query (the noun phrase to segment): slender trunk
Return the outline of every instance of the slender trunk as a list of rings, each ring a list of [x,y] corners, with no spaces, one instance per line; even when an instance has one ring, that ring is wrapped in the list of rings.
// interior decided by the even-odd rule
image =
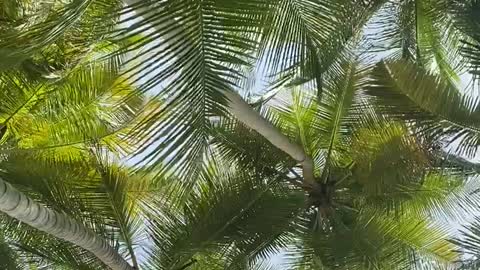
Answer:
[[[312,160],[305,152],[302,147],[292,142],[275,127],[257,112],[234,91],[229,89],[225,89],[224,94],[227,98],[229,102],[227,105],[230,111],[236,118],[247,126],[260,134],[275,146],[285,152],[302,165],[303,171],[304,184],[307,188],[316,186],[317,185],[314,178],[314,165]],[[136,14],[140,17],[148,17],[151,6],[147,5],[138,5],[143,0],[124,0],[125,4],[129,5]],[[174,38],[177,33],[182,31],[182,25],[176,24],[178,31],[168,33],[163,38],[167,40]],[[161,32],[158,25],[154,25],[153,28]]]
[[[112,247],[101,237],[97,235],[82,224],[77,222],[65,215],[52,210],[34,201],[1,179],[0,180],[0,211],[14,218],[39,230],[83,248],[89,251],[109,267],[114,270],[132,270],[134,269],[118,254],[116,250]]]
[[[289,155],[303,166],[303,176],[305,183],[310,186],[315,186],[314,171],[313,162],[309,156],[305,152],[301,146],[292,142],[274,126],[265,119],[246,102],[244,101],[242,97],[235,92],[231,91],[225,91],[224,93],[230,102],[228,104],[229,110],[237,119],[266,138],[271,143],[275,146]]]

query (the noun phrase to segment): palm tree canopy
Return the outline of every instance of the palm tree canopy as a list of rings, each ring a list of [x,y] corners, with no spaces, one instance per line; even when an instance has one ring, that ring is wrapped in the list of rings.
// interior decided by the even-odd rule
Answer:
[[[476,0],[368,0],[364,1],[330,0],[147,0],[91,0],[53,1],[5,0],[0,5],[0,122],[1,146],[0,177],[30,198],[73,219],[95,233],[117,251],[135,269],[274,269],[268,258],[281,252],[286,269],[449,269],[463,259],[465,267],[475,267],[479,244],[478,221],[468,224],[460,235],[441,220],[464,221],[476,213],[478,205],[478,165],[469,160],[476,155],[480,136],[478,98],[468,89],[478,90],[480,2]],[[8,269],[46,268],[51,269],[105,269],[93,254],[2,215],[0,241],[0,265]],[[240,112],[234,104],[259,121],[254,124]],[[473,258],[462,259],[460,251]]]

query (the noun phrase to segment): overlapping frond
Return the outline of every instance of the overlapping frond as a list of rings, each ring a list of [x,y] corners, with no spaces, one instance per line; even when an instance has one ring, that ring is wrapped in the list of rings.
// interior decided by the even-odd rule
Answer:
[[[465,220],[478,203],[478,196],[468,195],[478,188],[476,182],[468,179],[469,171],[471,176],[473,168],[464,165],[448,162],[448,157],[438,164],[436,154],[403,124],[395,122],[359,130],[355,134],[350,154],[354,163],[351,177],[344,182],[341,186],[350,186],[361,204],[366,204],[380,211],[409,212],[417,216],[434,216],[439,219]]]
[[[368,70],[368,66],[364,66],[357,61],[343,63],[335,74],[325,75],[324,93],[320,101],[310,92],[300,88],[293,90],[291,100],[287,98],[279,105],[272,104],[271,111],[278,113],[279,125],[283,132],[303,146],[313,158],[318,168],[334,166],[346,166],[350,161],[346,157],[346,153],[350,146],[352,133],[363,124],[369,109],[363,101],[361,95],[366,82],[365,75]],[[323,177],[328,177],[327,168]]]
[[[380,62],[372,73],[372,78],[367,93],[375,97],[374,101],[378,112],[388,116],[399,118],[416,124],[419,134],[427,135],[433,139],[445,139],[450,142],[459,141],[456,152],[473,156],[479,144],[479,126],[478,103],[476,98],[460,94],[451,84],[447,83],[441,78],[427,73],[404,61],[398,62]]]
[[[31,6],[32,19],[16,14],[27,6],[0,7],[0,17],[10,23],[0,27],[0,50],[9,71],[0,73],[0,120],[1,148],[0,173],[2,178],[49,207],[70,215],[105,238],[136,266],[155,269],[269,269],[270,265],[260,263],[279,251],[291,250],[295,259],[291,266],[300,269],[421,269],[425,265],[438,270],[458,259],[454,244],[445,240],[450,233],[433,222],[430,217],[459,217],[474,210],[479,201],[473,192],[477,187],[434,156],[424,141],[437,144],[445,139],[459,142],[458,153],[473,155],[479,144],[479,108],[477,99],[461,95],[456,88],[460,39],[472,73],[478,72],[476,1],[437,1],[425,0],[389,2],[380,17],[386,16],[386,49],[398,49],[402,62],[381,62],[371,71],[367,61],[355,53],[369,49],[355,44],[363,26],[385,1],[267,0],[220,0],[110,1],[76,0],[65,3],[53,2],[42,12]],[[260,106],[260,114],[314,158],[321,181],[329,184],[332,192],[308,193],[300,191],[302,176],[295,172],[295,162],[265,139],[230,117],[224,95],[225,91],[239,91],[250,82],[246,72],[253,70],[272,76],[271,90],[296,88],[283,104],[269,101],[267,109]],[[5,232],[6,262],[26,260],[51,269],[102,269],[93,255],[5,218],[1,221]],[[127,155],[135,151],[143,166],[134,171],[114,163],[111,154]],[[471,229],[464,248],[477,249],[476,229]],[[149,257],[143,262],[137,259],[138,253]],[[156,96],[148,104],[144,95]],[[455,7],[447,13],[444,6]],[[316,198],[320,205],[310,204]]]
[[[281,167],[292,167],[295,163],[291,158],[282,151],[270,144],[264,137],[249,129],[237,120],[226,117],[222,117],[215,123],[211,133],[211,141],[212,155],[216,156],[223,162],[231,164],[252,172],[258,173],[258,178],[267,175],[276,175],[278,171],[282,171]],[[277,122],[272,114],[267,111],[263,114],[273,123]]]
[[[146,149],[151,146],[145,144],[143,151],[149,152],[144,158],[147,162],[168,161],[165,170],[174,169],[184,175],[188,175],[196,168],[205,153],[209,131],[211,127],[210,118],[223,112],[224,98],[222,92],[228,91],[233,87],[232,83],[241,75],[232,67],[245,65],[248,53],[256,43],[241,32],[255,31],[255,16],[262,11],[248,1],[172,1],[163,2],[141,1],[129,1],[130,6],[125,9],[125,18],[123,22],[131,25],[118,32],[117,38],[121,40],[141,32],[144,36],[134,42],[125,50],[134,50],[143,46],[147,49],[131,58],[129,63],[148,53],[153,53],[149,60],[134,65],[126,71],[134,82],[139,84],[143,90],[152,92],[164,100],[164,108],[153,114],[143,123],[143,135],[159,142],[152,151]],[[172,151],[177,154],[172,156]],[[143,29],[149,29],[146,33]]]
[[[423,176],[427,171],[429,166],[429,162],[427,154],[413,136],[409,134],[405,126],[399,123],[389,123],[391,124],[378,125],[374,128],[365,128],[357,130],[350,151],[350,155],[354,164],[352,171],[352,176],[348,182],[353,181],[361,185],[361,196],[365,196],[369,200],[375,201],[376,195],[381,200],[387,200],[391,199],[393,204],[400,202],[402,199],[408,199],[409,195],[401,191],[403,185],[412,185],[421,184]],[[377,204],[382,208],[389,209],[387,201]],[[392,193],[386,197],[386,193]]]
[[[372,33],[367,34],[369,40],[374,48],[376,53],[381,52],[382,57],[384,55],[390,58],[407,60],[428,71],[441,76],[446,80],[455,85],[460,84],[460,74],[464,71],[462,60],[460,56],[461,40],[464,35],[454,27],[452,19],[448,13],[449,8],[446,1],[414,0],[406,1],[391,1],[385,5],[374,20],[371,28]]]
[[[132,134],[133,128],[146,117],[147,112],[155,111],[154,104],[145,107],[145,99],[136,88],[122,80],[119,74],[120,70],[120,59],[112,59],[107,61],[88,65],[77,69],[64,78],[54,82],[46,82],[30,80],[20,73],[3,73],[1,79],[3,97],[1,102],[2,108],[2,121],[4,128],[3,141],[8,143],[5,147],[5,151],[22,151],[56,161],[81,159],[86,145],[94,142],[99,143],[114,152],[126,155],[133,152],[140,141]]]
[[[46,234],[24,224],[2,215],[0,225],[5,236],[8,240],[8,246],[17,253],[19,262],[23,263],[25,267],[29,266],[33,266],[41,268],[44,267],[50,269],[82,269],[86,270],[95,269],[102,269],[103,265],[97,261],[93,255],[83,249],[76,247],[57,239],[53,238]]]
[[[371,29],[371,33],[366,33],[368,39],[370,39],[373,46],[374,52],[383,51],[406,60],[415,60],[416,56],[416,41],[414,9],[414,5],[415,1],[389,1],[380,9],[379,14],[373,18]]]
[[[16,251],[11,247],[5,238],[4,234],[2,233],[0,240],[0,267],[4,269],[19,270],[21,269],[21,265],[18,259],[18,255]]]
[[[460,58],[460,42],[461,34],[456,32],[452,22],[445,12],[445,5],[440,1],[415,1],[416,37],[418,56],[418,62],[428,70],[432,70],[448,81],[455,85],[460,83],[459,73],[462,72]]]
[[[477,266],[478,268],[479,260],[478,256],[480,248],[480,238],[479,221],[478,217],[475,217],[472,223],[460,229],[461,233],[457,238],[452,241],[460,247],[459,251],[464,255],[468,257],[468,258],[461,269],[475,269]]]
[[[129,196],[129,192],[134,180],[129,177],[131,173],[127,169],[115,164],[106,154],[102,152],[98,150],[93,153],[95,156],[94,165],[100,179],[99,187],[104,187],[98,192],[94,192],[95,185],[90,193],[86,193],[85,201],[90,202],[99,201],[95,208],[96,212],[103,217],[112,216],[113,222],[108,225],[119,229],[113,237],[119,242],[120,248],[120,252],[127,252],[129,258],[132,262],[133,267],[138,268],[139,264],[137,259],[135,250],[145,241],[144,228],[144,224],[139,212],[140,210],[139,202],[135,196]],[[143,186],[140,190],[148,191],[149,186],[142,182]],[[136,185],[137,193],[140,185]]]
[[[303,205],[303,196],[287,189],[275,178],[266,179],[254,178],[247,172],[237,172],[233,174],[230,169],[218,175],[205,175],[205,180],[197,181],[198,187],[186,202],[181,213],[161,212],[158,206],[152,211],[150,228],[155,246],[150,264],[156,267],[180,267],[188,262],[198,251],[215,251],[235,262],[235,258],[241,254],[248,254],[259,250],[263,242],[269,241],[289,226],[289,221],[295,216],[295,212]],[[218,180],[208,179],[211,177],[219,177]]]
[[[110,157],[100,155],[96,158],[85,156],[83,161],[78,161],[74,164],[70,162],[64,164],[56,163],[54,167],[43,159],[35,160],[33,156],[25,155],[14,158],[10,156],[1,163],[2,178],[33,198],[49,207],[66,214],[93,230],[101,237],[105,238],[126,258],[131,260],[134,265],[138,265],[136,253],[140,253],[141,247],[146,241],[146,234],[144,221],[140,213],[141,204],[146,194],[156,194],[156,183],[154,178],[132,177],[133,173],[126,168],[113,163]],[[48,264],[57,265],[64,265],[70,269],[102,269],[103,267],[92,254],[62,241],[58,240],[25,225],[20,226],[14,220],[6,219],[5,230],[9,232],[9,239],[13,239],[12,245],[17,245],[24,257],[38,265]],[[23,165],[26,161],[29,165],[28,169]]]
[[[333,228],[314,232],[306,230],[302,235],[303,247],[298,249],[293,246],[289,252],[289,266],[294,269],[416,269],[417,265],[422,259],[427,260],[431,259],[442,265],[453,263],[458,258],[454,250],[455,246],[446,241],[447,231],[432,226],[427,220],[409,215],[390,216],[366,209],[354,214],[339,216],[332,224]]]
[[[27,4],[17,3],[17,17],[15,23],[7,27],[0,32],[0,52],[3,60],[0,67],[5,70],[14,67],[20,67],[25,71],[31,74],[40,74],[59,69],[68,68],[68,65],[74,64],[83,53],[87,52],[115,26],[116,18],[116,10],[121,7],[121,1],[104,1],[77,0],[64,4],[47,1],[37,1]],[[10,9],[14,7],[15,3],[11,3]],[[103,23],[98,23],[101,16]]]
[[[326,73],[335,73],[338,67],[339,60],[349,59],[349,47],[357,37],[363,25],[384,1],[332,1],[312,0],[306,1],[286,0],[284,1],[271,1],[270,9],[265,18],[265,24],[260,43],[259,59],[262,61],[260,65],[266,74],[278,78],[275,83],[281,85],[285,83],[303,83],[313,80],[318,97],[322,95],[324,78]]]
[[[465,35],[462,40],[463,45],[461,49],[463,55],[468,61],[468,69],[477,79],[478,77],[480,61],[480,37],[478,33],[480,26],[479,13],[480,15],[480,2],[476,0],[470,0],[468,1],[450,1],[449,3],[448,10],[453,19],[454,26]]]
[[[422,180],[421,185],[412,185],[403,187],[403,192],[411,197],[411,199],[403,203],[402,209],[415,215],[420,216],[426,216],[433,217],[440,221],[445,220],[454,220],[461,223],[469,220],[471,213],[475,211],[480,202],[480,198],[475,191],[479,189],[479,184],[475,178],[469,179],[462,179],[462,177],[457,175],[450,175],[447,171],[441,172],[429,172]]]

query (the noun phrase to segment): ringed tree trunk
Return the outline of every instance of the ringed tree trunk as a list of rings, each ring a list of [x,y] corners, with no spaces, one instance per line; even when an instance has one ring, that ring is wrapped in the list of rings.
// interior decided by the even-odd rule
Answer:
[[[114,270],[134,270],[116,250],[112,247],[101,237],[97,235],[82,224],[63,214],[52,210],[34,201],[21,192],[17,190],[8,183],[0,179],[0,211],[14,218],[39,230],[83,248],[89,251],[109,267]]]
[[[304,188],[311,190],[317,188],[319,184],[315,181],[314,174],[314,165],[312,159],[305,152],[301,146],[290,141],[288,137],[281,133],[279,129],[274,126],[253,109],[240,95],[231,89],[226,89],[222,92],[227,98],[228,102],[227,106],[231,114],[247,126],[260,134],[276,147],[288,154],[295,160],[302,165],[303,171],[303,182]],[[145,18],[150,16],[151,7],[147,8],[146,5],[137,5],[144,0],[124,0],[124,3],[128,6],[130,6],[132,11],[139,17]],[[165,37],[170,39],[183,30],[181,25],[177,23],[172,24],[179,30],[177,31],[172,31]],[[160,32],[162,32],[157,25],[150,26]],[[169,22],[163,22],[166,24]]]

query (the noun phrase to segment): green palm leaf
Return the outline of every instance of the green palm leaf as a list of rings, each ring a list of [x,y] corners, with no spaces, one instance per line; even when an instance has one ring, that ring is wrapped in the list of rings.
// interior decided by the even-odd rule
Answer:
[[[445,80],[450,82],[454,85],[460,84],[460,74],[464,71],[462,58],[460,57],[461,39],[465,36],[453,24],[452,18],[448,15],[449,5],[444,1],[416,0],[410,0],[408,1],[392,1],[386,4],[372,24],[377,30],[367,35],[373,46],[378,48],[377,50],[384,52],[390,58],[407,60],[415,63],[426,70],[442,76]]]
[[[277,179],[271,179],[264,183],[262,179],[253,178],[247,174],[239,172],[235,174],[231,172],[226,172],[216,176],[205,175],[206,179],[198,184],[198,189],[187,201],[180,216],[176,214],[161,214],[162,219],[154,218],[160,214],[153,212],[151,228],[155,241],[156,248],[152,256],[151,265],[157,267],[179,267],[185,264],[198,252],[204,250],[228,251],[227,259],[232,255],[248,254],[257,250],[262,242],[269,241],[289,225],[289,219],[294,217],[297,210],[303,203],[303,197],[291,192],[286,192],[285,188],[276,183]],[[209,177],[218,177],[219,179],[215,181]]]
[[[398,62],[380,62],[372,72],[372,80],[367,89],[368,94],[375,97],[376,109],[380,113],[416,123],[420,133],[439,139],[446,139],[450,141],[459,140],[458,152],[473,155],[478,145],[479,133],[478,122],[478,104],[474,98],[466,95],[462,95],[454,88],[439,77],[428,74],[411,64],[402,61]]]
[[[151,2],[133,2],[132,7],[137,13],[124,19],[125,22],[138,20],[120,34],[119,38],[127,37],[143,27],[152,27],[152,32],[132,44],[127,50],[133,50],[141,46],[152,46],[129,60],[132,61],[148,52],[155,52],[151,60],[156,62],[141,63],[125,71],[130,74],[134,82],[140,82],[144,91],[155,91],[165,99],[165,108],[150,116],[142,127],[144,131],[142,135],[162,142],[143,159],[149,161],[168,160],[167,170],[173,167],[187,176],[205,153],[210,125],[210,117],[223,113],[224,98],[222,92],[232,88],[232,82],[239,76],[231,66],[245,64],[244,59],[248,59],[247,51],[252,49],[255,42],[236,34],[240,31],[250,31],[256,20],[248,20],[249,16],[254,16],[259,13],[246,1],[237,2],[232,6],[223,1],[168,1],[164,3],[156,3],[154,9],[150,8]],[[157,38],[165,40],[160,45],[153,42]],[[163,85],[162,90],[151,90],[158,85]],[[173,157],[168,157],[172,151],[179,153]],[[143,151],[150,147],[145,144]],[[181,27],[171,27],[178,24]]]
[[[315,265],[321,269],[381,269],[385,268],[392,269],[415,269],[415,264],[422,259],[432,258],[442,264],[453,263],[457,257],[453,245],[445,240],[445,230],[440,230],[436,228],[431,228],[429,223],[425,220],[413,218],[409,215],[403,215],[392,217],[385,216],[371,211],[366,210],[358,213],[358,216],[354,218],[345,216],[335,222],[336,228],[323,231],[304,231],[302,237],[304,248],[298,250],[294,248],[290,251],[293,260],[290,265],[294,267],[304,267],[304,269],[316,269],[311,267]],[[303,256],[300,261],[298,256]]]
[[[37,1],[23,6],[22,18],[23,22],[23,28],[17,28],[13,27],[9,28],[4,32],[0,32],[0,53],[5,61],[2,62],[2,69],[18,66],[26,60],[30,63],[35,63],[38,59],[38,53],[43,51],[47,53],[57,51],[55,54],[56,58],[53,62],[62,63],[61,59],[69,58],[65,55],[81,55],[81,51],[75,51],[82,47],[83,52],[88,51],[90,46],[99,40],[99,35],[105,35],[114,25],[115,17],[110,14],[116,14],[114,11],[120,7],[121,1],[104,1],[76,0],[64,5],[60,5],[46,1]],[[103,17],[102,24],[98,24],[98,17]],[[42,60],[52,63],[48,58]],[[68,64],[68,62],[63,62],[63,64]]]
[[[480,37],[477,30],[480,28],[480,22],[478,18],[480,11],[480,3],[475,0],[470,1],[451,1],[449,6],[449,12],[453,18],[454,26],[465,35],[462,40],[463,44],[462,49],[463,56],[467,59],[469,71],[477,78],[479,72],[478,67],[480,64],[480,49],[479,51]]]

